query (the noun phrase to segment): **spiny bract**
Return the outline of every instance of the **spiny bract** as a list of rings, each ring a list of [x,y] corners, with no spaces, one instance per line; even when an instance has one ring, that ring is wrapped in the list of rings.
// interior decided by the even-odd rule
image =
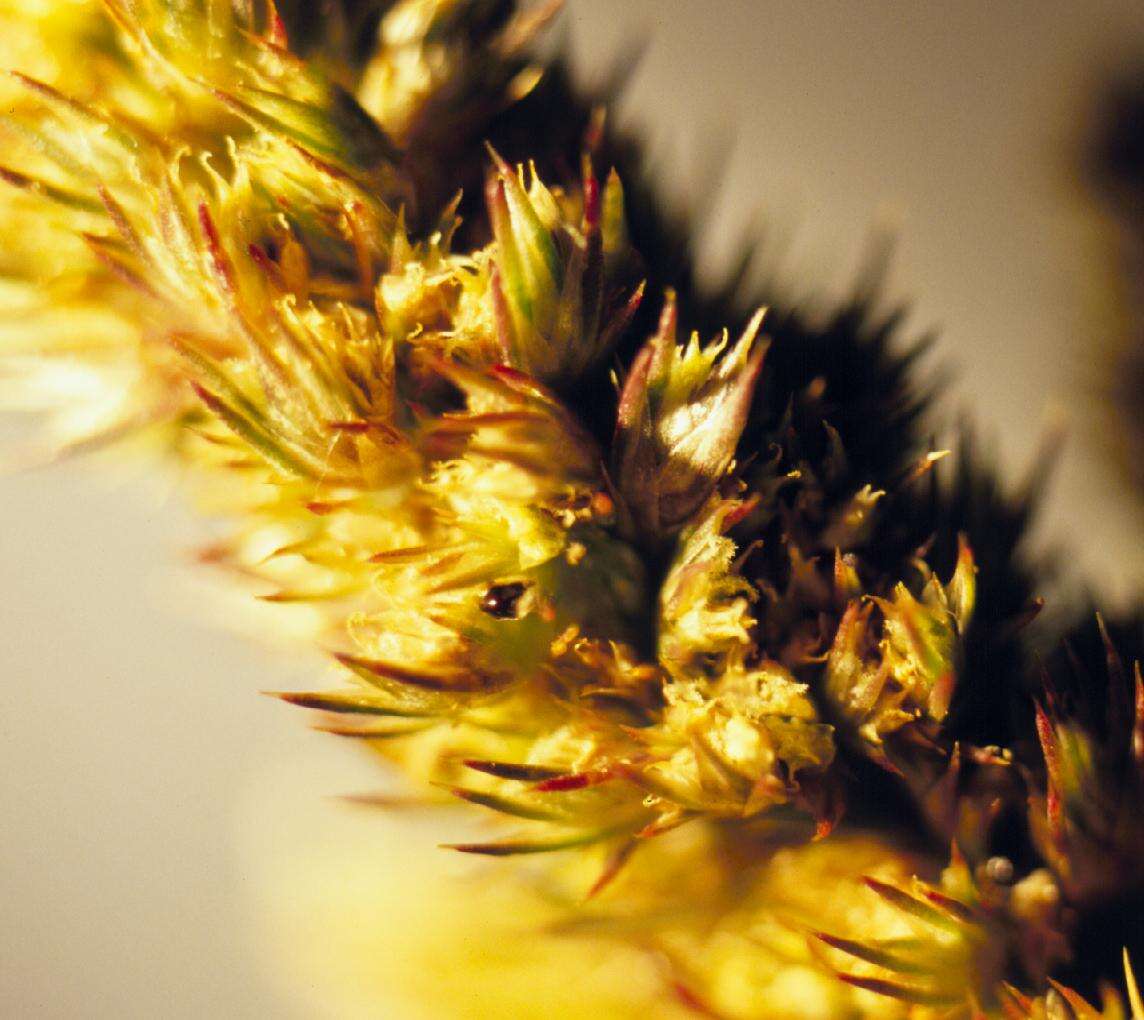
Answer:
[[[1086,792],[1102,775],[1080,732],[1043,713],[1048,826],[1033,777],[1034,834],[1049,867],[1014,867],[990,852],[997,809],[1022,783],[1005,750],[960,745],[949,733],[975,601],[977,567],[967,541],[943,581],[914,549],[893,557],[875,544],[941,455],[905,438],[917,409],[899,403],[893,448],[914,460],[894,477],[854,469],[828,411],[847,402],[820,377],[795,390],[768,377],[765,311],[755,313],[738,339],[678,340],[681,309],[674,292],[647,293],[618,173],[597,166],[601,120],[552,181],[480,144],[542,78],[526,47],[554,7],[519,12],[499,0],[430,0],[275,7],[273,0],[0,0],[0,54],[12,72],[1,85],[0,329],[7,404],[46,412],[60,451],[148,432],[179,460],[232,528],[210,557],[264,583],[268,602],[315,605],[347,686],[284,698],[328,713],[330,730],[358,739],[460,798],[505,815],[513,829],[460,850],[497,857],[583,847],[567,875],[555,864],[545,880],[564,888],[570,924],[656,950],[683,1001],[721,1016],[798,1015],[799,1004],[774,998],[810,981],[826,1016],[1065,1016],[1048,972],[1068,956],[1066,897],[1095,883],[1080,796],[1119,838],[1141,842],[1127,815]],[[895,824],[931,848],[907,855],[887,836],[831,832],[846,809],[860,826],[886,825],[859,795],[872,774],[905,805]],[[486,182],[483,207],[453,194],[481,166]],[[661,311],[656,331],[639,347],[644,302]],[[953,861],[942,874],[932,847],[954,841]]]

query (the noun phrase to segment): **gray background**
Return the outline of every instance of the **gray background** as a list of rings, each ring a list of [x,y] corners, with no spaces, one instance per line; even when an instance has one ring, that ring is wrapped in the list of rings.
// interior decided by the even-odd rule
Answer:
[[[308,942],[314,900],[281,878],[346,857],[384,869],[395,842],[387,822],[331,803],[327,795],[377,786],[370,762],[332,739],[307,733],[302,716],[256,695],[259,689],[319,684],[326,667],[318,654],[262,648],[231,625],[242,611],[187,564],[201,527],[175,484],[151,471],[69,464],[0,480],[0,568],[4,577],[0,717],[0,1015],[18,1017],[338,1017],[359,1015],[328,986],[351,976],[282,964]],[[873,225],[891,223],[900,237],[891,292],[912,298],[914,326],[941,328],[938,356],[958,369],[960,382],[948,410],[968,409],[992,436],[1005,466],[1027,465],[1047,420],[1064,415],[1071,434],[1040,535],[1064,546],[1074,578],[1116,598],[1144,582],[1140,505],[1118,489],[1118,476],[1103,455],[1102,350],[1109,341],[1105,299],[1113,242],[1071,180],[1070,151],[1102,68],[1144,48],[1144,9],[1134,1],[893,3],[571,0],[562,23],[585,81],[602,72],[632,39],[648,39],[647,53],[618,116],[648,132],[667,189],[684,197],[705,165],[704,147],[734,138],[720,197],[706,223],[704,249],[716,277],[758,213],[789,240],[783,276],[810,291],[846,286]],[[327,866],[325,881],[337,896],[338,870]]]

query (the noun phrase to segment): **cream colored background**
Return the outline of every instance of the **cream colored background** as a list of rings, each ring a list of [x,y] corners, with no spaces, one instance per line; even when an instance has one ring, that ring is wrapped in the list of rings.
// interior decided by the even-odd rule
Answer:
[[[329,801],[327,795],[376,787],[376,774],[352,749],[306,731],[302,715],[257,696],[259,688],[311,686],[325,669],[320,657],[262,649],[224,625],[233,605],[207,610],[208,587],[186,564],[200,530],[168,481],[73,464],[0,480],[0,568],[3,572],[0,719],[0,1017],[133,1018],[407,1016],[408,1006],[355,1011],[330,983],[353,981],[326,958],[304,965],[314,898],[280,881],[311,863],[324,868],[331,899],[347,893],[331,860],[384,869],[396,852],[392,827]],[[1005,465],[1027,464],[1050,406],[1068,415],[1072,432],[1043,530],[1065,546],[1074,576],[1121,595],[1144,582],[1140,505],[1119,493],[1115,474],[1101,458],[1101,275],[1107,268],[1108,240],[1070,183],[1070,146],[1101,66],[1144,48],[1144,10],[1138,2],[737,2],[733,0],[571,0],[563,23],[584,76],[601,72],[633,40],[648,39],[648,51],[619,114],[650,133],[665,183],[681,195],[703,162],[703,148],[735,135],[722,197],[706,224],[712,265],[722,265],[757,213],[769,214],[794,240],[784,271],[808,289],[846,284],[872,223],[891,221],[901,236],[892,289],[914,300],[914,325],[941,327],[939,354],[961,372],[952,410],[965,407],[994,434]],[[433,854],[433,833],[401,830]],[[386,924],[385,911],[352,922]]]

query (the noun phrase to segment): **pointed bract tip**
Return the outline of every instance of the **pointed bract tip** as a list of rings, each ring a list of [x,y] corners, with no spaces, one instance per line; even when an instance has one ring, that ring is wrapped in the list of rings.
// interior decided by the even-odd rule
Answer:
[[[502,157],[489,140],[484,141],[486,151],[495,167],[498,174],[503,178],[513,178],[513,170],[509,163]]]

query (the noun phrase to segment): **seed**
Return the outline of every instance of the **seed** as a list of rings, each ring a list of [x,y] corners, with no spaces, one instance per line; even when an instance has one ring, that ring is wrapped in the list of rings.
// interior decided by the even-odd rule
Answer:
[[[526,588],[525,584],[520,581],[507,584],[495,585],[491,587],[482,599],[481,604],[482,611],[497,619],[504,619],[515,618],[517,605]]]

